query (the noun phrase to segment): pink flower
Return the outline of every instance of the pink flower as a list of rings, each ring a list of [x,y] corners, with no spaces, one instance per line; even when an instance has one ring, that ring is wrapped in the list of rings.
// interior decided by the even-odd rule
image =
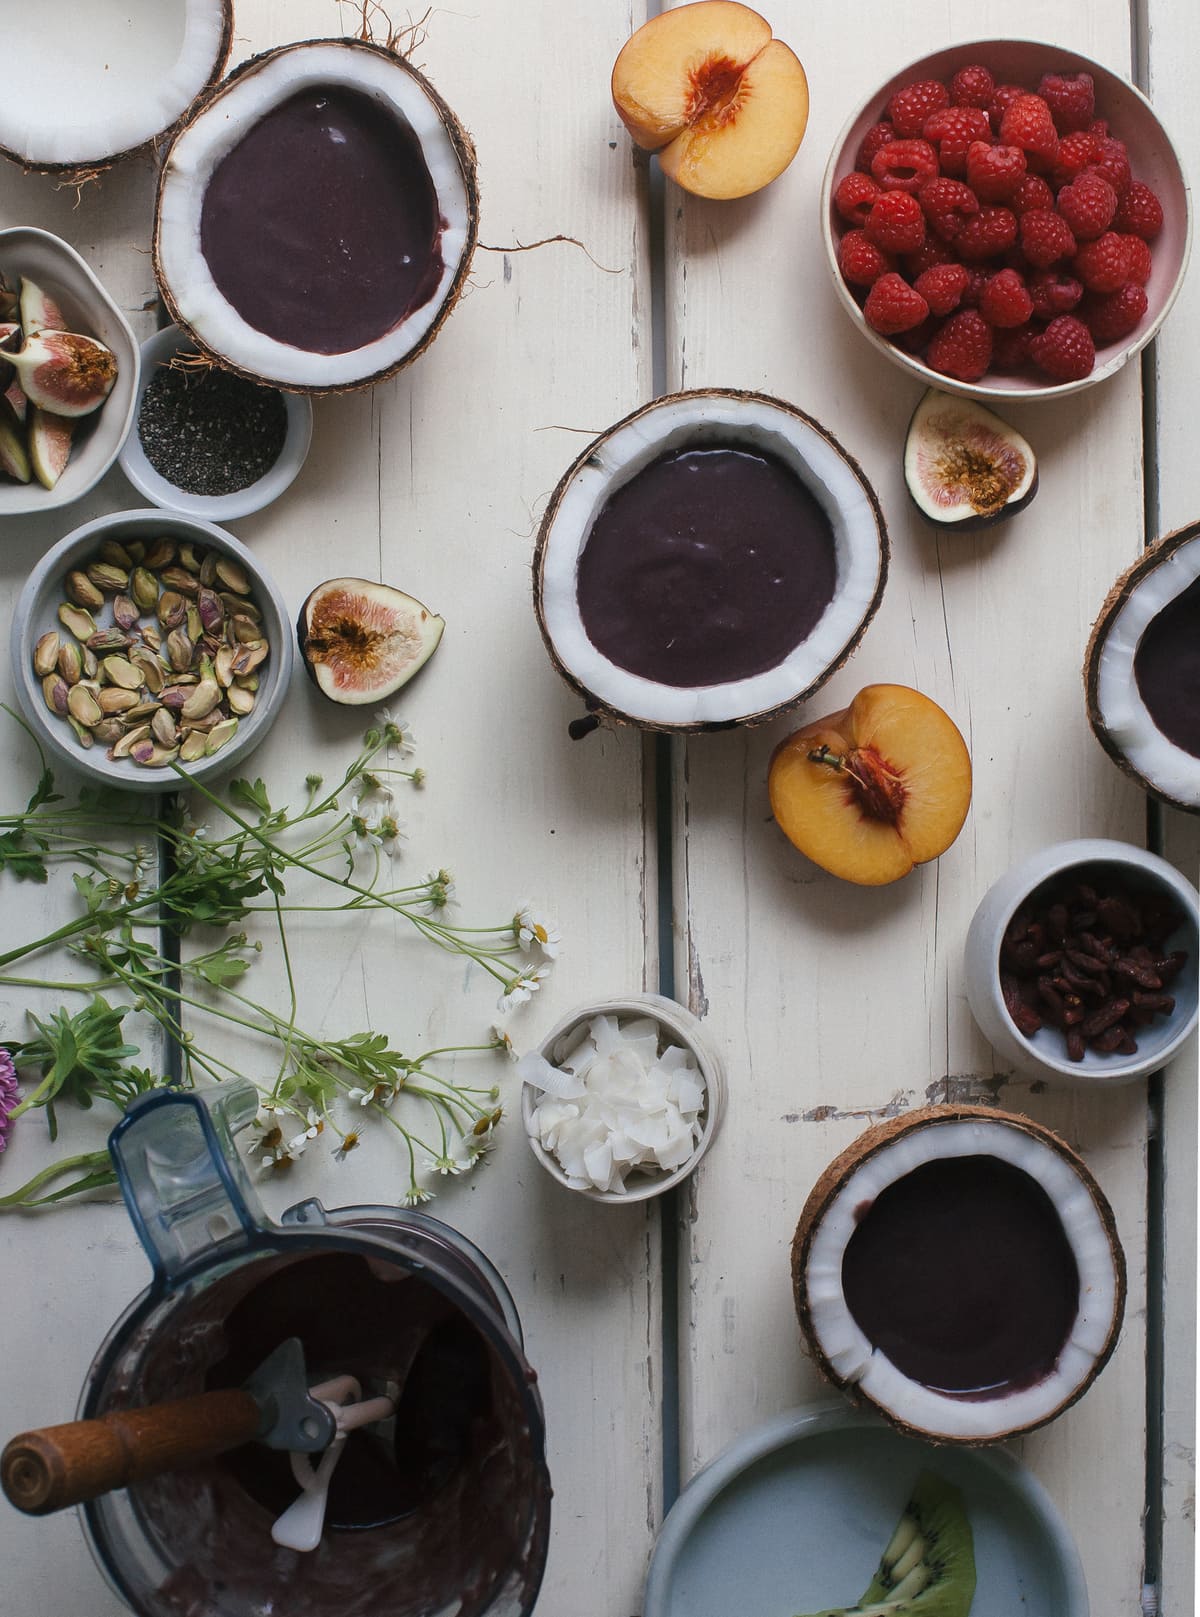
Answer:
[[[21,1098],[21,1092],[17,1079],[16,1069],[10,1052],[0,1045],[0,1153],[4,1150],[7,1143],[7,1138],[12,1126],[10,1115]]]

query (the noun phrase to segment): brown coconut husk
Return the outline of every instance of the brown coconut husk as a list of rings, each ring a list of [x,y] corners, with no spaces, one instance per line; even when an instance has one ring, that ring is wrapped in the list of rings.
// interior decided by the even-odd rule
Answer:
[[[935,1104],[880,1122],[864,1132],[829,1164],[817,1181],[805,1202],[791,1246],[791,1271],[795,1307],[805,1342],[822,1373],[858,1406],[876,1411],[902,1433],[935,1443],[979,1447],[1010,1439],[1048,1424],[1085,1394],[1114,1351],[1123,1319],[1126,1294],[1126,1266],[1113,1212],[1104,1192],[1082,1158],[1057,1133],[1027,1117],[990,1106]],[[977,1119],[1004,1124],[1048,1145],[1068,1164],[1090,1194],[1108,1238],[1116,1282],[1113,1317],[1103,1347],[1083,1381],[1063,1402],[1040,1419],[985,1438],[965,1438],[929,1431],[905,1420],[901,1414],[873,1401],[856,1383],[840,1376],[822,1351],[813,1322],[807,1291],[806,1274],[813,1239],[830,1202],[860,1165],[898,1138],[913,1132],[964,1119]]]
[[[559,675],[580,696],[594,722],[670,734],[702,733],[760,726],[794,710],[839,670],[858,646],[878,608],[888,576],[890,557],[889,536],[880,501],[858,461],[813,417],[787,401],[759,392],[727,388],[702,388],[663,395],[627,414],[591,441],[565,471],[551,495],[539,528],[532,563],[534,607],[538,625],[548,656]],[[673,724],[632,717],[592,693],[562,661],[546,625],[543,598],[545,558],[558,508],[572,479],[603,443],[622,428],[665,405],[700,396],[759,402],[786,411],[820,434],[854,472],[868,496],[879,534],[880,568],[875,592],[861,621],[832,664],[806,688],[782,704],[734,719],[686,724]],[[577,720],[582,735],[596,725]]]
[[[1119,576],[1108,593],[1094,622],[1084,655],[1083,676],[1088,720],[1094,734],[1103,749],[1125,774],[1157,799],[1189,813],[1200,813],[1200,803],[1183,801],[1169,794],[1139,771],[1130,761],[1104,724],[1099,702],[1099,672],[1101,651],[1116,618],[1139,584],[1178,548],[1200,535],[1200,521],[1195,521],[1166,535],[1147,548],[1139,558]]]
[[[112,154],[101,154],[82,163],[49,163],[31,162],[24,156],[0,144],[0,157],[10,160],[27,173],[37,173],[55,176],[63,186],[74,186],[81,197],[83,187],[100,177],[118,163],[137,155],[156,151],[163,142],[172,138],[224,74],[231,51],[234,25],[233,0],[219,0],[222,12],[222,29],[217,51],[205,85],[176,121],[134,146]]]
[[[171,147],[165,154],[156,192],[151,258],[160,296],[172,320],[203,355],[215,364],[251,382],[310,396],[338,395],[360,391],[388,379],[412,363],[429,347],[461,296],[477,243],[479,207],[476,149],[470,135],[428,79],[398,51],[370,40],[341,37],[298,41],[262,52],[242,63],[198,100],[173,133],[172,146],[195,122],[217,104],[234,85],[275,59],[316,46],[332,46],[381,57],[417,81],[436,109],[455,150],[467,195],[467,241],[452,281],[428,330],[406,354],[382,369],[348,384],[328,385],[285,384],[239,366],[193,328],[183,316],[162,273],[160,257],[160,231],[163,193],[170,162]]]

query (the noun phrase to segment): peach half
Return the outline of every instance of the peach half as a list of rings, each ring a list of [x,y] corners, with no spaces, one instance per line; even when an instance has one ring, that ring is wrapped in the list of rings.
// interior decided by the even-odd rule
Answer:
[[[964,822],[971,798],[971,762],[965,743],[952,719],[932,700],[909,687],[879,684],[865,687],[843,711],[805,726],[781,743],[772,756],[767,786],[773,815],[789,841],[829,873],[861,885],[884,885],[905,876],[918,864],[937,858],[953,843]]]
[[[688,191],[707,198],[732,199],[753,193],[777,177],[791,163],[805,132],[809,108],[808,84],[802,65],[790,48],[772,37],[771,26],[754,10],[733,0],[696,0],[651,18],[631,36],[619,54],[612,73],[612,96],[617,111],[638,146],[658,153],[662,171]]]

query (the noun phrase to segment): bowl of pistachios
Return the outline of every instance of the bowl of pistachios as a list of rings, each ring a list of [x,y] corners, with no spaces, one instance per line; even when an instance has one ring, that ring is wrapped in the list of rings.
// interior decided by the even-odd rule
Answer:
[[[10,647],[15,687],[23,713],[54,758],[105,784],[137,791],[173,790],[183,775],[198,779],[225,772],[261,742],[285,699],[295,657],[289,614],[277,586],[240,542],[212,523],[159,510],[115,512],[77,527],[50,550],[29,575],[16,609]]]

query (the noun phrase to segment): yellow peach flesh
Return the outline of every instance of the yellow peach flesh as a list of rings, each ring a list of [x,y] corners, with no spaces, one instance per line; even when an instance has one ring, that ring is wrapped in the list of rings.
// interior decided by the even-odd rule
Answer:
[[[612,95],[616,109],[636,143],[652,151],[665,146],[713,103],[727,99],[744,70],[772,39],[770,25],[753,10],[732,0],[696,0],[650,19],[632,35],[617,57],[612,76]]]

